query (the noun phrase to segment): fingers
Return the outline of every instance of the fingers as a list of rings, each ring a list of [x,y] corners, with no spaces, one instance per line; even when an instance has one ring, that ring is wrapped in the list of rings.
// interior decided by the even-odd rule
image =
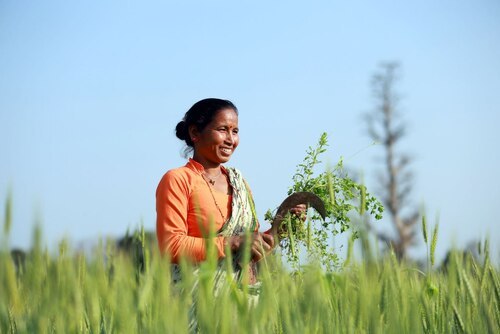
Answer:
[[[260,251],[261,252],[263,251],[264,253],[272,249],[271,245],[266,241],[263,238],[260,232],[255,237],[252,243],[252,248],[254,248]]]
[[[307,206],[304,204],[299,204],[294,207],[290,209],[290,213],[295,215],[303,220],[307,219],[306,218]]]
[[[255,239],[252,243],[251,251],[252,259],[257,262],[258,261],[260,261],[265,255],[266,254],[261,241]]]
[[[307,210],[307,206],[304,204],[300,204],[290,209],[290,212],[294,214],[297,214],[305,212]]]
[[[299,204],[294,207],[300,210],[305,211],[307,209],[307,205],[305,204]]]
[[[274,237],[271,235],[259,232],[255,232],[251,237],[250,244],[250,250],[251,256],[254,261],[259,261],[269,253],[274,247]],[[244,243],[246,238],[243,234],[239,236],[229,237],[227,241],[230,246],[231,251],[236,251],[243,248]]]
[[[272,249],[274,245],[274,239],[272,236],[262,233],[256,233],[253,240],[251,249],[252,257],[255,261],[259,261],[269,253]]]
[[[261,236],[264,242],[268,245],[269,245],[270,249],[274,248],[274,245],[275,241],[273,236],[269,234],[263,233],[262,232]]]

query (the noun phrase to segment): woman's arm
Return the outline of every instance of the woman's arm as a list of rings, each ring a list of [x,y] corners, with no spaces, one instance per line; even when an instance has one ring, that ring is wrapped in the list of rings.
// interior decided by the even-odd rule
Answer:
[[[156,201],[157,219],[156,226],[158,242],[161,254],[170,254],[172,262],[178,263],[181,257],[185,257],[193,261],[198,262],[203,261],[206,257],[206,252],[207,242],[214,242],[217,250],[218,257],[224,257],[224,237],[219,237],[208,239],[188,235],[188,213],[190,189],[189,188],[188,179],[175,170],[172,170],[165,174],[158,186],[156,193]]]

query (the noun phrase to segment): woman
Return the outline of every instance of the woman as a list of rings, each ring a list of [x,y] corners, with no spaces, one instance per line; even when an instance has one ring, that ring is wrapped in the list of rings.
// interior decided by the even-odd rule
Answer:
[[[258,232],[259,225],[256,217],[253,200],[249,189],[240,172],[233,168],[227,168],[222,165],[229,161],[239,143],[238,111],[235,105],[227,100],[208,98],[195,103],[186,113],[183,119],[176,125],[176,136],[184,141],[193,154],[185,166],[168,171],[161,180],[156,191],[157,205],[157,235],[160,251],[164,254],[169,254],[173,265],[173,280],[180,280],[178,263],[182,257],[196,263],[202,261],[206,258],[207,243],[215,243],[219,260],[226,257],[228,250],[232,253],[234,276],[237,280],[241,279],[242,269],[240,265],[243,249],[249,249],[252,261],[248,269],[250,285],[256,282],[255,263],[267,255],[274,248],[274,238],[269,234]],[[216,237],[209,238],[210,229],[216,232]],[[249,245],[245,246],[245,240],[249,241]]]

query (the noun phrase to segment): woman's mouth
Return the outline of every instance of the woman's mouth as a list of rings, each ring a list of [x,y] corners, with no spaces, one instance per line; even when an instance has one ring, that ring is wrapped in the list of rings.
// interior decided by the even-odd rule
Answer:
[[[227,155],[231,155],[231,154],[233,150],[229,148],[222,148],[220,149],[223,154]]]

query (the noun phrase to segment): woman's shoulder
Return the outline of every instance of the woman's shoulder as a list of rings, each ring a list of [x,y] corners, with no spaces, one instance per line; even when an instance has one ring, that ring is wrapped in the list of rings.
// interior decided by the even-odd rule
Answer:
[[[159,183],[159,187],[165,186],[170,187],[174,185],[185,187],[189,187],[192,182],[195,173],[189,168],[185,166],[180,167],[168,170],[162,177]]]
[[[175,178],[182,178],[188,176],[194,172],[189,168],[186,166],[182,166],[180,167],[168,170],[164,175],[164,177]]]

